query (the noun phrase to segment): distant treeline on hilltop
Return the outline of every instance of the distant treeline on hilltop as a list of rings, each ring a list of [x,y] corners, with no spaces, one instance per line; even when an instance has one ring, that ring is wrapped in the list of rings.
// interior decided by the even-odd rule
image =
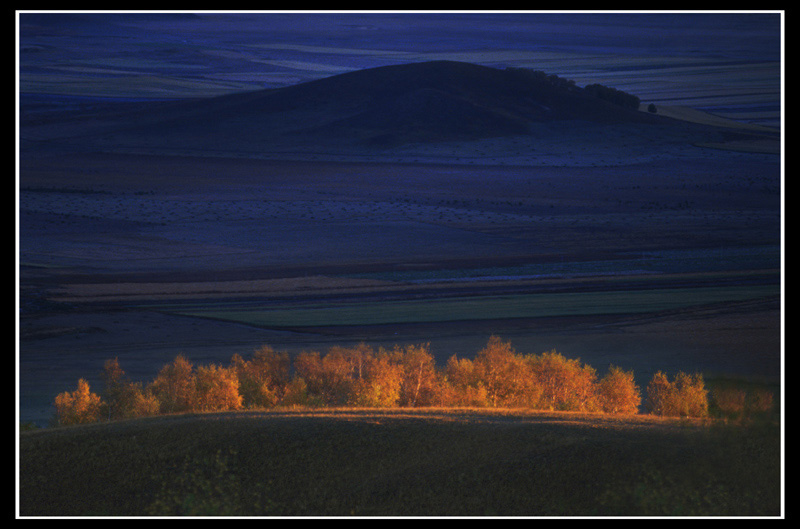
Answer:
[[[352,347],[333,346],[325,355],[315,352],[302,352],[291,361],[288,353],[263,346],[248,360],[234,354],[229,366],[211,365],[195,366],[181,354],[163,367],[153,381],[146,385],[128,380],[116,359],[106,361],[102,375],[104,387],[101,395],[93,393],[85,379],[79,380],[76,391],[60,393],[55,400],[55,424],[64,425],[174,413],[293,407],[353,406],[358,407],[497,407],[627,414],[638,413],[643,398],[632,373],[611,365],[606,375],[599,379],[594,368],[553,351],[535,355],[517,354],[508,342],[493,336],[474,359],[451,357],[443,368],[437,368],[426,344],[376,350],[365,343]],[[647,385],[643,408],[649,413],[668,416],[706,416],[710,406],[702,375],[678,373],[672,381],[659,371]],[[731,391],[715,395],[717,407],[734,413],[768,411],[772,405],[772,393]]]
[[[638,109],[640,105],[640,98],[636,96],[617,89],[600,84],[591,84],[586,86],[582,89],[577,87],[574,80],[562,78],[554,74],[548,74],[542,71],[525,68],[511,67],[507,67],[506,71],[517,74],[526,80],[541,85],[548,85],[558,90],[573,91],[582,91],[597,98],[625,108]]]

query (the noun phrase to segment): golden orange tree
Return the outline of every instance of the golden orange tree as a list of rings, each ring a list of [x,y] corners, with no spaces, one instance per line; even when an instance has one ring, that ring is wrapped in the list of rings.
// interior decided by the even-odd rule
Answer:
[[[193,367],[192,363],[183,355],[179,353],[173,361],[163,367],[148,388],[159,402],[161,413],[174,413],[185,412],[193,410],[195,403],[195,385]]]
[[[708,392],[705,387],[704,380],[701,374],[697,373],[690,375],[680,371],[675,378],[674,384],[680,398],[681,408],[680,406],[679,415],[697,417],[705,417],[708,413]]]
[[[347,404],[355,406],[372,407],[396,407],[400,398],[403,370],[402,366],[396,361],[396,357],[381,348],[380,350],[366,358],[360,378],[353,378],[352,383],[349,387],[349,396]]]
[[[309,398],[325,405],[342,405],[350,402],[354,381],[352,374],[352,363],[342,348],[336,348],[323,355],[316,351],[299,353],[295,361],[295,374],[305,381]]]
[[[117,357],[105,362],[101,377],[104,384],[103,399],[106,405],[107,411],[108,420],[123,418],[129,414],[128,409],[132,404],[130,385],[123,370],[121,368]]]
[[[89,384],[85,379],[81,378],[78,382],[76,391],[70,392],[64,392],[57,395],[54,402],[56,410],[56,420],[58,425],[84,424],[98,421],[102,417],[103,407],[103,403],[101,397],[95,393],[91,392]]]
[[[400,384],[400,392],[398,402],[400,406],[429,406],[435,401],[438,388],[438,378],[434,359],[429,350],[429,343],[415,345],[408,345],[403,348],[396,348],[393,353],[402,370]]]
[[[322,401],[313,395],[308,390],[308,386],[304,378],[295,375],[286,386],[283,398],[281,402],[281,406],[294,407],[304,407],[309,406],[314,407],[318,407],[323,405]]]
[[[303,391],[310,399],[312,395],[322,395],[324,386],[324,382],[322,372],[322,360],[319,351],[303,351],[296,356],[293,363],[294,371],[294,376],[290,386],[297,380],[302,380],[303,384]]]
[[[120,366],[119,361],[115,359],[104,362],[104,367],[101,377],[104,383],[103,399],[105,404],[105,414],[109,420],[139,417],[158,414],[160,407],[158,401],[151,391],[145,391],[140,383],[130,381]]]
[[[194,377],[195,387],[193,403],[193,409],[200,411],[240,410],[242,406],[242,398],[239,392],[239,380],[234,369],[223,367],[213,364],[200,366],[196,369]]]
[[[249,361],[233,354],[229,368],[214,364],[195,367],[181,354],[161,369],[155,379],[143,390],[141,384],[129,381],[116,358],[105,363],[102,377],[105,387],[102,398],[90,392],[87,381],[80,379],[77,391],[60,393],[56,398],[57,424],[66,424],[149,415],[195,411],[238,410],[243,407],[302,406],[335,406],[392,407],[396,406],[491,407],[510,407],[614,413],[636,413],[643,399],[632,372],[612,366],[604,377],[598,381],[596,370],[577,359],[569,359],[554,350],[537,355],[519,355],[508,342],[493,335],[473,359],[451,356],[442,370],[438,370],[427,343],[375,349],[363,343],[351,347],[333,346],[324,356],[317,352],[302,352],[291,362],[288,353],[278,353],[267,345],[257,349]],[[648,412],[663,415],[703,416],[708,413],[708,396],[702,376],[678,373],[673,382],[659,371],[648,384],[645,408]],[[744,407],[762,413],[772,409],[772,393],[748,396]],[[737,393],[733,408],[741,410],[743,396]]]
[[[244,360],[238,353],[232,357],[231,366],[237,376],[239,383],[239,392],[242,397],[244,407],[267,408],[277,406],[284,397],[286,387],[290,380],[291,363],[288,353],[275,351],[269,346],[265,345],[256,350],[250,360]]]
[[[611,366],[608,372],[599,382],[597,388],[597,394],[600,407],[604,413],[619,414],[632,414],[637,413],[641,402],[641,393],[639,388],[635,383],[633,371],[625,371],[616,366]]]
[[[517,354],[509,342],[505,342],[496,336],[492,336],[485,347],[478,352],[474,361],[475,371],[475,376],[483,382],[486,388],[488,398],[491,406],[517,407],[536,407],[541,395],[541,389],[533,375],[530,364],[521,356]]]
[[[573,411],[596,411],[598,407],[596,384],[597,376],[593,367],[586,365],[582,365],[579,359],[569,359],[554,350],[552,351],[527,357],[530,365],[533,378],[542,391],[539,407],[556,410]]]
[[[141,383],[136,383],[133,392],[133,401],[130,410],[130,417],[144,417],[160,414],[160,402],[149,388],[142,389]]]
[[[484,407],[489,405],[490,401],[485,383],[480,377],[474,362],[468,358],[459,358],[454,354],[448,360],[440,380],[439,389],[439,405],[447,407]]]
[[[677,373],[673,381],[670,381],[667,375],[660,371],[653,376],[647,387],[646,393],[645,408],[649,413],[666,416],[679,416],[702,417],[708,415],[708,392],[705,388],[703,377],[699,374],[690,375],[683,372]]]

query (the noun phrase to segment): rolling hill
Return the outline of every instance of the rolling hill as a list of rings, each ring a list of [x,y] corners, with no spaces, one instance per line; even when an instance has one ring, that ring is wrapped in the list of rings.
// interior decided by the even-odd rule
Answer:
[[[659,118],[602,100],[583,89],[553,76],[537,76],[518,69],[499,69],[453,61],[432,61],[359,70],[284,88],[223,96],[208,100],[166,105],[160,110],[158,120],[137,129],[144,133],[168,130],[181,135],[241,135],[250,138],[276,138],[291,135],[297,140],[347,139],[376,144],[459,140],[525,134],[533,122],[564,120],[582,120],[598,122],[654,122]]]

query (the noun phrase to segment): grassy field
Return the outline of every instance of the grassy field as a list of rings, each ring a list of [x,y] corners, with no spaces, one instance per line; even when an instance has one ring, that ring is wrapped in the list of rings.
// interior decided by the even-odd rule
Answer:
[[[630,314],[652,312],[698,305],[743,300],[778,294],[777,286],[718,287],[683,289],[653,289],[625,292],[617,291],[472,297],[354,303],[338,305],[318,304],[296,307],[237,309],[236,304],[199,310],[174,310],[175,314],[225,320],[265,327],[311,327],[345,325],[374,325],[395,323],[456,321],[608,314]]]
[[[774,423],[739,425],[641,416],[611,417],[602,415],[504,410],[375,410],[341,409],[182,415],[22,432],[20,436],[19,514],[23,516],[160,516],[164,515],[233,516],[777,516],[782,513],[780,428]]]

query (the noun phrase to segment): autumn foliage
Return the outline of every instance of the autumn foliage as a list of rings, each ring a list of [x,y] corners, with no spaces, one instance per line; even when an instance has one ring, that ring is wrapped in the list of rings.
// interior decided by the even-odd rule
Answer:
[[[166,413],[185,412],[194,410],[196,391],[192,363],[180,353],[173,361],[162,368],[156,378],[148,387],[160,404],[160,413]]]
[[[699,374],[690,375],[680,371],[671,382],[666,374],[658,371],[648,385],[647,390],[646,408],[650,413],[667,416],[683,416],[702,417],[708,415],[708,392],[705,388],[703,377]]]
[[[473,358],[453,356],[440,369],[436,364],[427,344],[375,348],[363,343],[350,347],[334,346],[325,354],[315,351],[301,352],[293,358],[268,346],[258,348],[248,360],[235,353],[228,366],[214,364],[195,366],[182,354],[163,367],[148,385],[128,380],[117,359],[107,361],[101,374],[104,389],[100,395],[92,393],[87,382],[81,378],[76,391],[59,394],[55,401],[57,423],[61,425],[130,418],[160,414],[288,407],[352,406],[357,407],[486,407],[629,414],[638,413],[643,397],[632,372],[612,365],[602,378],[594,368],[553,350],[539,354],[520,354],[507,342],[493,336]],[[648,384],[644,406],[648,413],[671,416],[705,416],[708,412],[708,394],[701,375],[678,373],[672,381],[659,371]],[[730,395],[718,398],[720,406],[744,406],[741,395]],[[748,399],[748,406],[763,408],[771,407],[771,400],[759,395]]]
[[[57,395],[54,402],[56,409],[56,420],[58,425],[81,424],[95,422],[100,419],[103,405],[100,396],[90,391],[90,387],[87,381],[81,378],[78,382],[77,389],[72,392],[64,392]]]
[[[718,387],[709,393],[709,409],[712,405],[719,415],[731,419],[745,419],[768,413],[773,409],[774,405],[772,392],[762,388]]]
[[[597,388],[599,405],[603,412],[614,414],[632,414],[637,412],[641,403],[641,396],[639,388],[635,383],[633,371],[625,371],[616,366],[611,366],[607,375],[600,380]]]
[[[120,366],[117,358],[106,361],[101,377],[104,384],[104,390],[102,394],[104,415],[110,420],[132,418],[158,414],[160,410],[160,403],[158,399],[153,393],[151,388],[144,389],[140,383],[130,381]]]
[[[268,408],[277,405],[283,398],[288,381],[289,383],[291,363],[287,353],[278,353],[268,346],[263,346],[255,351],[251,360],[244,360],[238,353],[232,357],[231,368],[238,382],[238,388],[242,401],[247,407]]]

